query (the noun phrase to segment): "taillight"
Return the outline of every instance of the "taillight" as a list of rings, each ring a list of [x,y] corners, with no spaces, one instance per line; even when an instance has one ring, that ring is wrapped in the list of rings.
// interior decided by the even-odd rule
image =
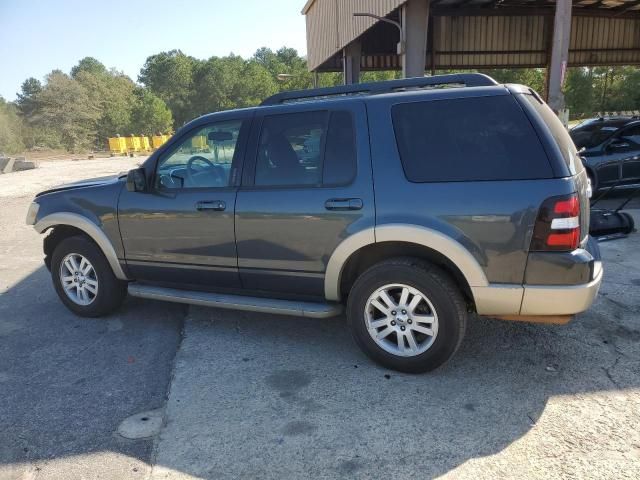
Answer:
[[[572,251],[579,247],[580,239],[580,204],[577,194],[555,197],[545,200],[540,208],[535,225],[531,246],[531,251]]]

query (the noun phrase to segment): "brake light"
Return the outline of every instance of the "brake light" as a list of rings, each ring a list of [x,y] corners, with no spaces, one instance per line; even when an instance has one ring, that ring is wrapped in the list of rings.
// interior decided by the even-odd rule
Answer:
[[[580,239],[580,205],[577,193],[568,196],[554,197],[545,200],[540,208],[535,225],[531,246],[531,251],[572,251],[579,247]]]

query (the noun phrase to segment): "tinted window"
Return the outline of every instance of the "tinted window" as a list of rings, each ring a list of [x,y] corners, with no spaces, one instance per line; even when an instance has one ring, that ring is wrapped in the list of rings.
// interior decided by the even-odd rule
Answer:
[[[640,125],[636,125],[626,129],[621,133],[620,138],[624,141],[626,141],[633,144],[640,145]]]
[[[354,135],[351,114],[345,111],[330,112],[326,111],[307,112],[266,116],[263,121],[258,148],[255,177],[255,184],[265,186],[338,184],[346,183],[352,179],[355,171],[355,152]]]
[[[578,157],[576,148],[567,130],[557,116],[556,116],[548,105],[532,95],[526,94],[523,96],[535,109],[547,126],[560,150],[564,160],[571,174],[575,175],[577,171],[582,170],[582,163],[577,161]]]
[[[167,189],[218,187],[225,187],[230,185],[232,163],[236,154],[236,144],[241,131],[242,122],[238,120],[214,123],[193,131],[188,135],[158,161],[156,176],[156,187]]]
[[[336,111],[331,113],[326,144],[323,172],[323,184],[328,185],[339,185],[348,183],[354,178],[356,171],[356,154],[355,139],[352,115],[346,111]]]
[[[619,129],[619,125],[600,122],[601,123],[590,123],[583,126],[579,126],[571,130],[570,135],[574,143],[578,149],[583,148],[592,148],[598,146],[613,135]]]
[[[407,178],[413,182],[432,182],[478,180],[502,180],[548,178],[553,177],[550,164],[533,128],[514,98],[510,96],[470,98],[399,104],[392,108],[393,122],[400,156]]]

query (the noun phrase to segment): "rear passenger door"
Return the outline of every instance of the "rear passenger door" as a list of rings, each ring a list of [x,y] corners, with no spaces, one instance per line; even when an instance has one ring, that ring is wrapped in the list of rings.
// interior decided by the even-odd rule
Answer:
[[[374,225],[374,206],[366,115],[364,103],[355,100],[308,105],[285,106],[268,109],[254,120],[242,185],[237,195],[235,224],[239,271],[243,289],[274,292],[284,295],[299,295],[319,297],[324,296],[324,275],[329,258],[337,245],[349,235]]]

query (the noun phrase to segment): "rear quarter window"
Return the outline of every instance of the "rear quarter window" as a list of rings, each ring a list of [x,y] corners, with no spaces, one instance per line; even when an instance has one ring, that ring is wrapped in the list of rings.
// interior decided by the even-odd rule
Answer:
[[[545,152],[531,124],[515,99],[509,95],[501,96],[438,100],[398,104],[392,107],[392,118],[399,153],[406,177],[412,182],[434,182],[531,179],[552,178],[553,172]]]
[[[542,101],[538,95],[524,94],[523,97],[533,107],[544,122],[549,130],[562,155],[564,161],[572,176],[578,173],[583,169],[576,147],[569,133],[560,120],[547,104]]]

